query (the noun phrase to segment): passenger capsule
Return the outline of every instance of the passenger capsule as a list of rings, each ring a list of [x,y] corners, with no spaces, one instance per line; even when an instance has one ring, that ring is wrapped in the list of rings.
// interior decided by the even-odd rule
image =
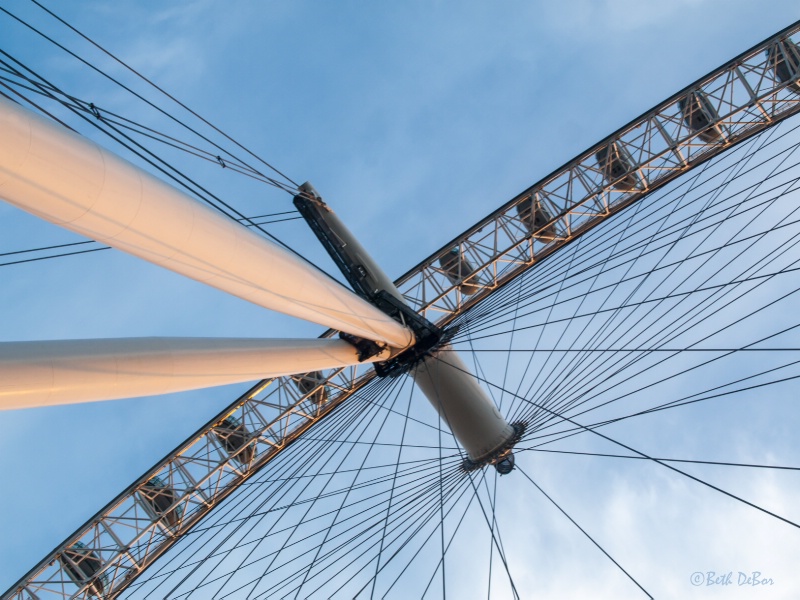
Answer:
[[[616,189],[620,191],[632,192],[643,189],[642,181],[638,174],[634,170],[633,164],[624,147],[620,144],[612,141],[609,145],[597,151],[595,155],[597,161],[603,173],[604,178]]]
[[[82,587],[88,583],[87,589],[92,596],[103,598],[108,582],[107,577],[104,573],[98,577],[98,573],[102,567],[102,561],[95,552],[88,548],[81,542],[77,542],[64,551],[59,560],[64,570],[75,585]]]
[[[525,224],[534,239],[544,242],[549,242],[554,240],[557,236],[556,228],[554,223],[549,225],[553,218],[545,206],[538,200],[534,201],[530,198],[516,205],[516,209],[519,217]]]
[[[695,133],[697,133],[699,138],[708,143],[712,143],[722,139],[722,135],[719,127],[715,123],[718,118],[718,114],[704,93],[700,91],[692,91],[685,97],[681,98],[678,102],[685,124]]]
[[[170,527],[177,527],[184,511],[180,505],[170,509],[177,499],[175,492],[169,485],[156,476],[149,480],[139,491],[148,506],[157,518],[163,518]]]
[[[768,63],[776,78],[783,83],[789,83],[787,87],[796,93],[800,93],[800,84],[797,80],[800,69],[800,48],[795,44],[788,40],[784,40],[775,44],[766,51]]]
[[[226,419],[214,426],[213,431],[217,438],[229,454],[234,455],[234,459],[243,466],[250,464],[254,459],[256,452],[255,446],[251,444],[247,445],[250,435],[246,427],[240,420],[230,415]]]
[[[466,295],[472,295],[478,292],[480,288],[475,282],[465,282],[476,270],[464,255],[460,251],[458,247],[453,247],[443,256],[439,259],[439,263],[442,270],[451,283],[457,285],[460,291]]]
[[[328,400],[328,391],[327,386],[321,385],[326,379],[320,371],[315,371],[298,377],[295,381],[302,395],[312,394],[308,398],[317,405],[325,404]]]

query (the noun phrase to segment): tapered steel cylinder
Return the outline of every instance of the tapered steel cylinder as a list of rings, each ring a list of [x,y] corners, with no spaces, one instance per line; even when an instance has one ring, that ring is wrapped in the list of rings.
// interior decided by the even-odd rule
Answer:
[[[446,346],[420,363],[414,369],[414,380],[448,426],[450,430],[467,453],[470,460],[479,463],[508,444],[515,435],[514,429],[501,415],[491,400],[456,352],[450,346]]]

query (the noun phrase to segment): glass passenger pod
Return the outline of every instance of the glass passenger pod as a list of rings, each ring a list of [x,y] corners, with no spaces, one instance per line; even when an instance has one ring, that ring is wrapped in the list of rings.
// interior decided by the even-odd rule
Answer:
[[[82,587],[86,585],[89,594],[94,597],[104,598],[108,583],[108,577],[104,574],[97,576],[102,567],[102,562],[98,555],[81,542],[77,542],[65,550],[58,558],[65,572],[75,585]]]
[[[780,82],[788,84],[787,88],[796,93],[800,93],[800,82],[797,80],[800,75],[800,48],[790,40],[786,39],[776,43],[766,51],[767,59],[769,67]]]
[[[177,527],[183,514],[183,508],[180,506],[173,506],[177,499],[177,497],[172,487],[157,476],[151,479],[140,488],[139,492],[145,504],[150,510],[154,518],[162,520],[172,528]]]
[[[256,453],[256,447],[252,444],[248,445],[250,434],[245,425],[240,420],[233,416],[229,416],[221,422],[215,425],[213,431],[216,437],[224,448],[240,465],[245,466],[251,463],[255,457]]]
[[[327,386],[321,385],[326,379],[320,370],[295,377],[295,382],[301,394],[308,397],[311,401],[318,405],[324,404],[328,401],[329,393]]]
[[[478,292],[480,288],[477,281],[473,280],[472,282],[466,281],[476,270],[469,261],[460,251],[458,247],[452,247],[444,256],[440,257],[439,262],[440,267],[450,282],[458,287],[461,292],[466,295],[472,295]]]
[[[545,243],[553,241],[557,237],[557,233],[555,223],[551,223],[553,217],[545,206],[539,200],[535,200],[531,197],[520,203],[516,207],[519,218],[523,221],[533,238]]]
[[[644,189],[643,181],[634,168],[634,163],[622,144],[615,141],[595,152],[595,157],[605,179],[614,189],[624,192],[636,192]]]
[[[687,96],[680,99],[678,103],[685,123],[699,138],[707,143],[711,143],[723,140],[722,132],[716,123],[718,120],[718,114],[711,103],[703,92],[698,90],[690,92]]]

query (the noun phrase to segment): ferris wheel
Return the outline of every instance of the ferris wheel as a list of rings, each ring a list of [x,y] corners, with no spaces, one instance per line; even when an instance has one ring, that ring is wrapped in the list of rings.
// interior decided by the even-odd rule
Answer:
[[[526,597],[552,560],[535,526],[547,519],[592,548],[605,574],[602,584],[631,596],[664,595],[637,573],[637,553],[614,547],[605,523],[579,517],[542,466],[585,460],[577,474],[593,478],[593,460],[611,461],[620,477],[653,485],[633,497],[655,508],[666,538],[685,516],[663,510],[679,495],[698,503],[731,506],[751,533],[762,526],[790,537],[799,526],[790,510],[760,493],[757,483],[735,486],[740,473],[756,472],[758,485],[798,469],[756,453],[758,461],[696,453],[691,426],[711,430],[726,402],[778,402],[789,411],[797,373],[797,320],[791,308],[797,288],[795,118],[800,108],[800,25],[795,23],[694,82],[586,150],[435,251],[394,282],[390,280],[313,186],[272,179],[292,193],[293,204],[340,270],[352,292],[292,252],[105,150],[21,106],[11,94],[2,99],[4,199],[94,240],[98,240],[264,307],[332,327],[317,339],[277,340],[183,338],[6,343],[0,350],[5,409],[137,396],[259,379],[258,383],[204,425],[59,545],[4,595],[10,598],[139,598],[472,597]],[[72,107],[103,125],[113,125],[117,116],[71,98]],[[707,582],[708,567],[688,569],[682,589]],[[625,518],[632,506],[609,507],[614,528],[634,527]],[[212,152],[220,167],[257,173],[251,166]],[[717,522],[699,533],[739,535]],[[656,423],[639,436],[638,422]]]

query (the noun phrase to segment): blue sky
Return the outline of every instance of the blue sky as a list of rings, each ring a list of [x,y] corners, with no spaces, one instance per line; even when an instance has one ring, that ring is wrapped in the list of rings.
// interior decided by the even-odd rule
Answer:
[[[226,5],[210,2],[73,2],[53,7],[67,20],[299,182],[309,179],[394,278],[527,186],[672,93],[800,17],[796,3],[690,0],[662,3],[587,0],[567,2],[401,2],[244,2]],[[232,387],[164,397],[0,413],[0,467],[6,492],[0,495],[0,589],[8,586],[106,502],[246,388]],[[0,269],[0,340],[168,335],[281,337],[318,335],[319,327],[274,315],[112,250]],[[1,14],[2,48],[76,95],[148,123],[154,116],[45,45],[37,44]],[[606,587],[609,596],[632,593],[623,581],[596,579],[594,557],[583,572],[550,560],[547,555],[581,557],[588,551],[554,518],[549,528],[537,532],[525,524],[525,534],[556,550],[531,555],[549,566],[554,580],[545,583],[532,571],[525,585],[554,593],[569,580],[574,597]],[[214,167],[187,163],[212,189],[247,215],[290,210],[289,195],[229,175]],[[620,475],[603,504],[619,533],[636,547],[643,522],[656,535],[670,532],[669,518],[630,520],[659,493]],[[0,253],[66,242],[77,238],[5,205],[0,205]],[[294,222],[271,229],[332,272],[333,268],[302,224]],[[691,570],[633,560],[634,565],[680,597]],[[73,43],[43,12],[23,0],[11,0],[2,6]],[[785,574],[773,597],[792,597],[800,585],[786,580],[791,567],[766,554],[763,565],[751,556],[752,567]],[[543,478],[575,498],[593,492],[578,476],[560,481],[556,467]],[[746,434],[735,426],[752,415],[743,408],[724,417],[732,437]],[[711,512],[693,516],[724,524],[730,514]],[[776,485],[774,493],[781,504],[789,487]],[[797,550],[797,538],[774,542]],[[736,512],[737,526],[756,518]],[[664,485],[672,489],[688,484],[666,478]],[[713,451],[712,439],[700,448]],[[514,506],[524,516],[529,507]]]

